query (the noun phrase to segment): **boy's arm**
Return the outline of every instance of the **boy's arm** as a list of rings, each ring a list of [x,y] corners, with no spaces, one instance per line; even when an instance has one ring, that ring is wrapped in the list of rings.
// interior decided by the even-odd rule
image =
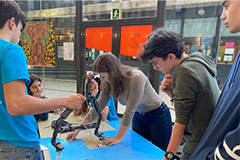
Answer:
[[[170,151],[174,153],[175,154],[176,154],[181,142],[186,126],[187,125],[185,125],[175,122],[172,133],[170,141],[168,147],[166,151]],[[166,157],[162,158],[165,160],[166,160]]]
[[[15,80],[17,81],[13,81],[3,84],[3,87],[4,93],[7,109],[10,115],[14,116],[21,115],[29,115],[41,113],[46,112],[57,109],[57,108],[61,108],[63,107],[73,109],[77,108],[85,101],[85,97],[79,94],[71,94],[66,98],[43,99],[42,99],[31,96],[25,94],[25,88],[26,90],[25,84],[25,80]]]

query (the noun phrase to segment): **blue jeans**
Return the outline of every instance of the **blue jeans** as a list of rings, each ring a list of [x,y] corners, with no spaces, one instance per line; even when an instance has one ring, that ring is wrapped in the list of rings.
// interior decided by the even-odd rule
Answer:
[[[163,102],[158,108],[148,112],[143,113],[135,112],[132,123],[132,126],[133,130],[163,150],[166,151],[167,148],[170,140],[172,129],[172,122],[170,113],[169,109],[165,103]]]
[[[43,160],[42,152],[41,151],[40,146],[32,148],[28,148],[16,146],[10,144],[5,142],[5,141],[0,140],[0,160]]]

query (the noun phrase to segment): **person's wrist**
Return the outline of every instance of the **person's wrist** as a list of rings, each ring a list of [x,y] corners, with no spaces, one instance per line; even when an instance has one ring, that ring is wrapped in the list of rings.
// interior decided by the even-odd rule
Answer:
[[[80,129],[78,129],[74,131],[76,132],[74,133],[80,134],[78,133],[82,130]],[[79,126],[80,126],[80,125],[79,124]]]
[[[119,139],[120,141],[124,138],[118,135],[116,136],[118,140]]]
[[[60,108],[64,107],[67,108],[68,108],[67,105],[69,104],[68,100],[69,102],[68,98],[64,97],[65,98],[59,98],[63,101],[61,103],[61,107]]]
[[[176,160],[174,159],[179,160],[181,159],[173,153],[174,152],[168,151],[167,152],[166,151],[164,155],[167,160]]]

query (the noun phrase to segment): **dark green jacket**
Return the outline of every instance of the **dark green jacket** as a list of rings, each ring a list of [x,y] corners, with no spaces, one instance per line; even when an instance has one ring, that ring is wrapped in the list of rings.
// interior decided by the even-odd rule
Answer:
[[[216,78],[216,67],[211,57],[206,55],[199,52],[195,52],[183,60],[174,72],[173,77],[173,96],[174,104],[176,115],[176,122],[181,124],[185,124],[186,126],[184,137],[186,141],[185,148],[191,155],[196,147],[200,139],[206,130],[212,116],[220,93]]]

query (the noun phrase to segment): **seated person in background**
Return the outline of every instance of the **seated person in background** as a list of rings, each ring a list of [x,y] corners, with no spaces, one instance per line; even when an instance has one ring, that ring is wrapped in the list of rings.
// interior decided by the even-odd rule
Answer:
[[[108,102],[106,106],[102,112],[102,119],[103,121],[107,119],[107,120],[112,121],[118,121],[119,119],[118,115],[117,117],[117,112],[115,106],[114,98],[112,97],[111,97]],[[91,91],[92,95],[96,97],[97,100],[99,96],[101,91],[100,90],[101,81],[99,77],[94,77],[96,78],[92,79],[92,87]],[[85,101],[82,105],[79,110],[75,110],[73,111],[74,115],[78,115],[82,113],[85,114],[87,113],[88,109],[87,101]],[[86,76],[85,75],[81,89],[82,94],[86,94],[84,92],[84,88]],[[91,107],[93,107],[93,104],[90,102]]]
[[[46,98],[43,93],[43,88],[41,79],[36,75],[34,74],[30,74],[30,81],[31,81],[30,83],[27,87],[28,94],[32,96],[44,99]],[[45,121],[48,119],[48,112],[43,112],[45,113],[35,114],[34,116],[36,120],[40,120]]]

